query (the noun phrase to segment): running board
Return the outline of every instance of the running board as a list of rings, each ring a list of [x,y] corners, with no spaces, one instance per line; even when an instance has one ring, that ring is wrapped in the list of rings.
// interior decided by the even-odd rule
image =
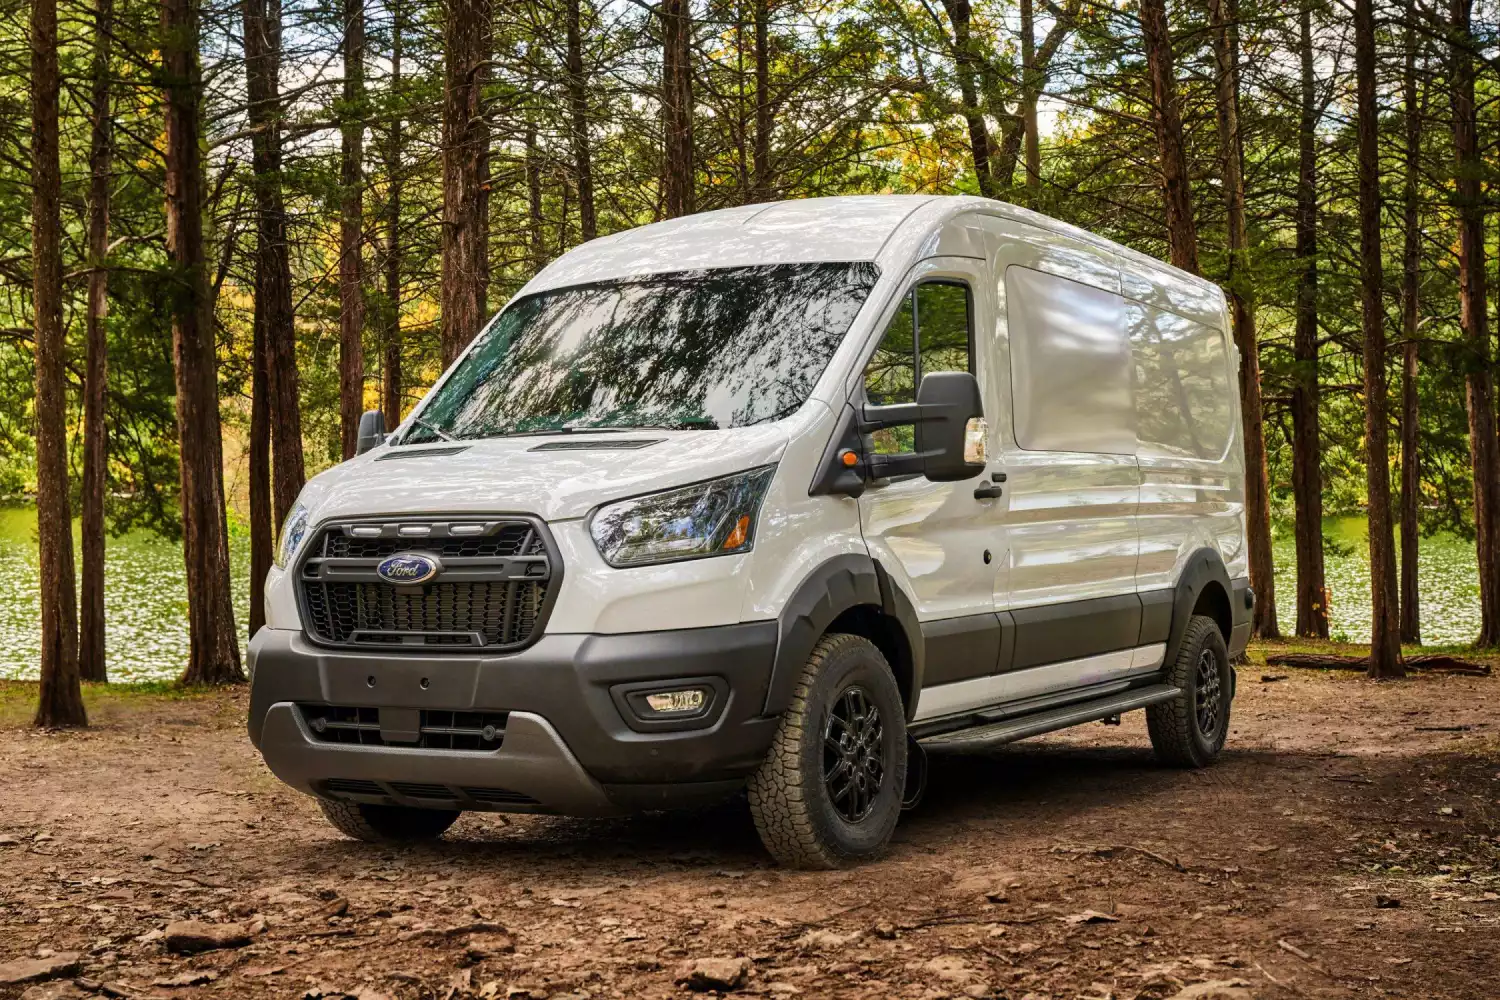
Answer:
[[[1170,700],[1183,693],[1180,688],[1167,684],[1156,684],[1145,687],[1012,719],[932,736],[919,740],[924,747],[936,751],[975,752],[1034,736],[1089,722],[1102,720],[1119,714]]]

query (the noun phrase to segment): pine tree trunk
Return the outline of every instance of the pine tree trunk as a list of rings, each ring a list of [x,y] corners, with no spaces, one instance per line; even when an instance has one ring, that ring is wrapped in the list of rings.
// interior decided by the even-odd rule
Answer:
[[[753,13],[754,22],[755,78],[756,104],[754,118],[754,135],[752,145],[752,202],[764,202],[772,199],[771,165],[771,144],[774,122],[770,78],[769,30],[770,0],[754,0]]]
[[[1190,183],[1177,96],[1172,45],[1164,0],[1141,0],[1140,16],[1153,98],[1153,119],[1158,142],[1165,206],[1166,226],[1172,264],[1193,274],[1199,273],[1198,253]]]
[[[301,431],[299,375],[297,364],[290,264],[284,197],[281,185],[281,158],[279,76],[281,41],[281,0],[243,0],[242,10],[249,122],[252,128],[252,172],[256,203],[256,237],[254,323],[262,329],[266,374],[267,411],[272,451],[272,528],[283,524],[306,480]]]
[[[660,0],[663,54],[662,105],[664,144],[663,179],[663,211],[669,219],[695,212],[695,174],[693,132],[693,97],[691,55],[692,20],[691,0]]]
[[[1041,88],[1036,65],[1033,0],[1020,0],[1020,38],[1022,61],[1021,114],[1024,134],[1025,182],[1033,200],[1040,186],[1040,160],[1037,109],[1038,94]]]
[[[1318,182],[1316,148],[1318,119],[1310,4],[1304,0],[1299,15],[1299,52],[1301,80],[1299,136],[1299,172],[1296,211],[1296,251],[1300,275],[1297,288],[1293,353],[1294,371],[1291,406],[1292,426],[1292,470],[1295,517],[1296,580],[1296,635],[1328,639],[1329,628],[1323,544],[1318,316]]]
[[[340,421],[343,458],[353,458],[357,447],[359,422],[364,409],[364,363],[362,342],[365,312],[362,267],[364,92],[364,71],[365,29],[364,0],[346,0],[343,48],[344,76],[341,115],[341,185],[339,282],[340,304]]]
[[[265,333],[263,317],[258,310],[252,325],[251,380],[252,401],[247,449],[248,463],[248,491],[250,530],[250,600],[247,634],[251,639],[266,622],[264,584],[273,562],[273,518],[270,475],[270,408]]]
[[[58,32],[56,0],[33,0],[30,13],[32,110],[32,224],[37,494],[41,610],[40,689],[35,724],[44,727],[88,725],[79,682],[77,616],[67,462],[65,344],[62,316],[62,265],[61,261]]]
[[[1419,14],[1414,0],[1407,0],[1406,11],[1403,113],[1405,128],[1405,185],[1403,195],[1403,226],[1404,230],[1402,302],[1403,367],[1402,390],[1400,524],[1400,636],[1403,643],[1420,644],[1420,622],[1418,571],[1418,510],[1420,499],[1418,367],[1421,242],[1419,197],[1422,115],[1418,107],[1417,58],[1418,36],[1416,25]]]
[[[1377,64],[1373,0],[1356,0],[1354,22],[1356,77],[1362,321],[1365,412],[1365,450],[1372,605],[1372,639],[1368,673],[1373,679],[1404,676],[1400,650],[1395,553],[1392,533],[1389,470],[1387,392],[1385,365],[1386,345],[1384,326],[1380,180],[1377,144],[1378,124],[1376,97]]]
[[[185,684],[216,684],[242,681],[231,599],[218,401],[216,346],[203,253],[201,136],[199,100],[202,90],[198,59],[200,33],[197,0],[161,0],[162,78],[165,100],[166,244],[173,283],[170,304],[179,442],[180,491],[189,611],[190,654],[182,679]]]
[[[1466,388],[1475,515],[1481,622],[1477,643],[1485,648],[1500,645],[1500,497],[1500,457],[1497,448],[1491,350],[1488,329],[1484,236],[1485,212],[1481,181],[1483,169],[1478,150],[1475,101],[1475,75],[1470,47],[1474,42],[1471,24],[1472,0],[1451,0],[1450,78],[1456,170],[1454,197],[1459,220],[1459,272],[1460,326],[1464,333]]]
[[[528,197],[528,253],[533,273],[540,271],[546,264],[547,252],[544,240],[544,228],[541,156],[534,126],[528,126],[524,137],[525,152],[524,163]]]
[[[401,0],[397,0],[392,6],[392,43],[389,92],[395,108],[392,118],[385,162],[388,188],[385,209],[385,238],[384,277],[387,314],[382,347],[382,409],[387,429],[393,429],[401,422],[403,409],[401,304],[402,298],[401,274],[403,249],[400,223],[403,192],[403,121],[399,110],[403,94],[403,70],[405,15]]]
[[[478,332],[484,320],[488,279],[487,172],[489,133],[483,101],[490,52],[491,0],[447,0],[444,31],[445,65],[445,93],[443,117],[443,209],[441,354],[444,367],[452,363]]]
[[[1228,287],[1235,341],[1238,348],[1243,440],[1245,451],[1246,482],[1245,487],[1250,579],[1256,597],[1253,632],[1261,638],[1280,638],[1275,598],[1259,357],[1245,215],[1245,193],[1242,168],[1242,138],[1239,131],[1238,102],[1238,71],[1235,54],[1236,13],[1228,7],[1233,0],[1208,0],[1216,60],[1217,120],[1227,213],[1230,256]]]
[[[568,4],[566,13],[567,81],[570,110],[570,144],[574,162],[581,238],[585,243],[597,237],[591,143],[588,125],[587,79],[584,70],[582,47],[581,8],[582,0],[567,0]]]
[[[107,264],[112,136],[110,77],[110,41],[113,18],[113,0],[98,0],[95,10],[91,103],[90,182],[88,200],[88,279],[86,321],[86,349],[83,397],[83,450],[81,496],[81,558],[79,668],[81,679],[100,683],[107,680],[105,637],[105,500],[107,485],[107,429],[106,425],[108,276]]]
[[[991,162],[991,140],[979,99],[975,51],[971,31],[972,12],[969,0],[942,0],[953,28],[953,55],[960,88],[961,108],[966,123],[973,165],[980,195],[993,198],[997,193]]]

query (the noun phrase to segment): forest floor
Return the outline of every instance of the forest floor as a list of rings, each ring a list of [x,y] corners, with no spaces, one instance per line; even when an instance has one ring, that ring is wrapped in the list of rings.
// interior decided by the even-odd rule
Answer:
[[[610,822],[467,814],[438,845],[396,850],[349,842],[325,823],[313,800],[278,784],[244,736],[245,692],[92,691],[93,728],[40,734],[25,726],[34,686],[0,684],[0,978],[52,967],[50,980],[0,987],[0,996],[515,998],[688,997],[684,968],[703,959],[729,959],[725,976],[749,970],[736,995],[765,997],[1248,998],[1379,996],[1492,998],[1500,995],[1500,679],[1430,676],[1377,684],[1354,674],[1264,668],[1262,646],[1241,670],[1229,745],[1218,766],[1194,773],[1154,765],[1140,712],[1118,727],[1092,725],[981,757],[935,758],[926,803],[904,818],[888,855],[856,869],[825,874],[777,870],[761,850],[744,806]],[[181,919],[242,924],[249,943],[184,957],[166,950],[162,929]]]

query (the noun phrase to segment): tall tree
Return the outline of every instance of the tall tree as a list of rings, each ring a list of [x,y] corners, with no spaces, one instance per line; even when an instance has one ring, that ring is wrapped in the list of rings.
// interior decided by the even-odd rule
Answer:
[[[1473,57],[1472,0],[1452,0],[1450,8],[1449,68],[1455,160],[1454,200],[1459,222],[1459,310],[1464,339],[1466,386],[1478,564],[1481,623],[1477,644],[1487,647],[1500,645],[1500,508],[1500,447],[1497,443],[1490,339],[1486,313],[1485,214],[1482,186],[1483,167],[1478,146]]]
[[[664,143],[662,191],[664,216],[669,219],[695,212],[695,165],[693,131],[693,87],[691,57],[692,20],[691,0],[660,0],[659,11],[662,35],[662,68],[661,101]]]
[[[1358,193],[1360,240],[1360,272],[1365,411],[1365,461],[1372,606],[1371,641],[1368,675],[1377,678],[1404,676],[1400,650],[1395,555],[1392,532],[1387,412],[1386,341],[1384,326],[1380,180],[1377,142],[1379,126],[1376,92],[1377,59],[1373,0],[1355,0],[1354,34],[1355,38]]]
[[[967,128],[971,155],[980,194],[985,197],[996,197],[997,187],[993,174],[990,135],[979,97],[979,66],[980,58],[972,31],[972,10],[969,0],[942,0],[953,30],[952,48],[955,67],[959,83],[961,106]]]
[[[578,200],[580,235],[584,243],[597,237],[592,151],[589,130],[588,82],[584,67],[581,16],[582,0],[566,0],[566,63],[569,110],[569,136]]]
[[[1164,0],[1141,0],[1140,17],[1152,92],[1153,118],[1159,152],[1171,264],[1194,274],[1199,273],[1196,227],[1193,214],[1191,189],[1178,102],[1174,55]]]
[[[1259,355],[1246,224],[1242,144],[1238,112],[1239,92],[1236,33],[1238,18],[1232,0],[1208,0],[1216,64],[1216,110],[1230,251],[1227,281],[1235,342],[1239,352],[1239,371],[1246,478],[1245,487],[1250,579],[1255,594],[1254,633],[1263,638],[1279,638],[1274,589],[1274,567],[1271,546],[1269,491],[1265,448]]]
[[[91,73],[89,181],[87,204],[87,245],[88,273],[83,401],[83,452],[81,494],[81,559],[79,668],[82,679],[101,683],[107,679],[105,651],[105,525],[104,508],[107,458],[106,419],[108,276],[107,268],[113,123],[111,119],[110,38],[113,31],[113,0],[96,0]]]
[[[1322,522],[1322,496],[1318,319],[1318,188],[1317,137],[1319,114],[1313,43],[1311,0],[1303,0],[1298,15],[1298,51],[1300,75],[1299,157],[1295,227],[1298,276],[1293,354],[1292,423],[1292,471],[1294,502],[1296,569],[1296,635],[1327,639],[1329,632]]]
[[[382,408],[387,426],[393,428],[401,421],[403,408],[402,359],[403,338],[401,320],[403,251],[401,217],[404,183],[404,123],[401,109],[404,95],[403,62],[404,53],[405,11],[402,0],[395,0],[392,6],[392,39],[389,90],[393,108],[385,157],[387,192],[385,211],[384,277],[386,306],[382,364]]]
[[[773,99],[771,88],[769,24],[771,16],[771,0],[753,0],[755,93],[754,134],[752,145],[752,169],[751,202],[762,202],[772,199],[772,179],[771,146],[774,126]]]
[[[1022,67],[1021,115],[1024,133],[1025,186],[1032,192],[1032,199],[1040,185],[1040,153],[1037,111],[1038,96],[1041,89],[1035,49],[1034,0],[1020,0],[1020,36]]]
[[[444,366],[450,365],[478,332],[485,316],[488,278],[488,182],[489,130],[485,116],[484,93],[490,59],[491,0],[447,0],[444,28],[443,203],[441,352]]]
[[[341,176],[339,285],[340,303],[340,423],[343,458],[353,458],[358,442],[359,421],[364,408],[364,361],[362,344],[365,310],[362,267],[363,179],[364,122],[366,117],[364,74],[365,36],[364,0],[345,0],[343,47],[344,74],[341,115]]]
[[[30,11],[32,135],[32,228],[37,494],[41,606],[40,691],[35,723],[39,726],[68,726],[88,724],[79,682],[76,602],[67,463],[65,345],[62,317],[62,263],[61,259],[58,30],[56,0],[33,0]]]
[[[1419,344],[1419,302],[1421,267],[1420,203],[1422,112],[1418,105],[1418,10],[1415,0],[1407,0],[1403,84],[1404,154],[1402,314],[1402,374],[1400,532],[1400,638],[1404,643],[1420,643],[1420,619],[1418,581],[1418,510],[1420,495],[1419,389],[1418,384]]]
[[[243,681],[231,603],[215,337],[204,257],[200,106],[202,83],[199,62],[200,27],[197,0],[161,0],[161,76],[165,100],[166,245],[170,271],[170,304],[179,442],[180,494],[187,587],[190,651],[182,682],[192,684],[216,684]]]

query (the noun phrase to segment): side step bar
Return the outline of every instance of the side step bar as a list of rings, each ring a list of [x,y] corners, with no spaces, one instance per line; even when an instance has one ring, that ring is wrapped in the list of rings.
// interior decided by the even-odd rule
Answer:
[[[1022,739],[1088,722],[1101,720],[1129,711],[1170,700],[1182,693],[1180,688],[1167,684],[1156,684],[1108,696],[1044,711],[1029,715],[928,737],[919,741],[925,748],[936,751],[955,752],[977,752]]]

